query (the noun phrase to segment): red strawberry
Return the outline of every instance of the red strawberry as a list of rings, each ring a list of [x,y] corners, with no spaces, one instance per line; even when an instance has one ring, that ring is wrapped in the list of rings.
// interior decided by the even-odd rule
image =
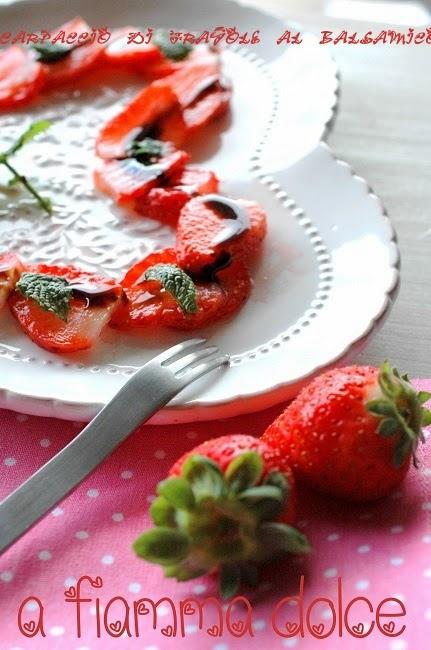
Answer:
[[[267,444],[279,450],[287,459],[296,475],[311,485],[326,493],[349,500],[362,501],[377,499],[387,494],[403,480],[420,439],[422,426],[431,425],[431,413],[421,405],[431,397],[429,393],[417,393],[406,376],[401,377],[386,361],[381,368],[355,366],[327,371],[310,383],[267,430],[262,438]]]
[[[48,308],[47,304],[43,309],[37,300],[22,294],[23,290],[18,283],[15,291],[9,297],[9,303],[12,313],[28,336],[41,347],[57,352],[71,352],[91,347],[99,336],[103,327],[107,324],[116,305],[122,294],[122,289],[114,280],[71,267],[40,265],[26,266],[26,274],[21,274],[20,283],[31,274],[36,274],[50,278],[63,278],[74,289],[69,304],[69,311],[65,320]]]
[[[170,59],[162,55],[162,61],[143,66],[140,71],[142,71],[148,79],[157,80],[168,76],[197,64],[201,65],[208,64],[219,64],[219,56],[218,52],[204,45],[200,45],[193,48],[186,58],[179,60]]]
[[[266,215],[263,209],[255,202],[242,199],[234,200],[214,195],[208,197],[196,198],[187,203],[181,213],[178,223],[176,244],[178,263],[185,269],[198,274],[205,266],[214,264],[221,254],[227,254],[236,259],[240,259],[248,264],[257,256],[266,233]]]
[[[136,70],[142,72],[147,66],[161,63],[164,59],[158,47],[151,42],[147,44],[143,43],[141,44],[129,42],[129,34],[134,33],[138,33],[138,28],[132,27],[125,27],[113,31],[111,37],[104,50],[104,61],[110,66],[117,66],[132,70]]]
[[[182,170],[189,159],[189,154],[180,150],[175,150],[170,143],[163,143],[163,152],[161,157],[150,163],[145,163],[136,158],[132,157],[119,160],[103,161],[94,172],[94,179],[96,187],[105,193],[113,197],[117,203],[124,204],[146,196],[151,189],[161,184],[172,175]]]
[[[163,86],[152,84],[145,88],[124,108],[116,116],[106,123],[100,132],[96,142],[96,152],[99,157],[107,160],[124,158],[128,156],[128,149],[137,136],[144,131],[151,132],[158,120],[175,106],[177,102],[177,97],[168,85]]]
[[[131,268],[121,283],[128,301],[119,305],[112,318],[111,324],[122,329],[154,327],[167,327],[178,329],[190,330],[204,327],[230,315],[243,305],[251,291],[251,283],[248,271],[239,261],[217,272],[214,280],[195,282],[197,309],[194,313],[184,313],[174,298],[156,281],[140,281],[144,272],[158,264],[168,264],[177,266],[175,249],[165,249],[150,254]]]
[[[46,79],[46,85],[48,89],[56,88],[74,81],[81,78],[86,74],[94,70],[101,60],[103,56],[103,45],[96,42],[85,42],[82,44],[77,43],[70,47],[70,50],[64,57],[57,61],[43,63]],[[72,33],[82,34],[87,33],[91,35],[92,29],[81,17],[77,17],[55,30],[57,33],[63,31],[68,35]]]
[[[203,128],[208,124],[225,113],[229,107],[231,95],[231,88],[223,85],[218,81],[204,91],[184,109],[178,108],[173,109],[167,116],[162,119],[159,128],[159,135],[162,140],[168,140],[174,142],[176,146],[180,146],[187,140],[200,133]]]
[[[13,252],[0,253],[0,310],[4,306],[11,291],[13,291],[23,269],[23,265],[17,256]]]
[[[241,579],[256,586],[256,564],[266,563],[285,553],[305,553],[311,550],[305,537],[290,525],[294,516],[292,501],[293,482],[290,469],[282,455],[261,441],[247,435],[231,435],[207,441],[182,457],[171,469],[168,478],[157,485],[158,498],[152,503],[150,511],[155,527],[147,531],[134,542],[134,549],[137,555],[150,562],[162,565],[166,576],[182,581],[217,571],[219,575],[221,596],[225,598],[233,596],[240,587]]]
[[[43,87],[45,80],[45,72],[43,66],[35,60],[31,52],[16,45],[14,45],[0,52],[0,110],[10,110],[18,107],[30,101],[36,97]]]
[[[146,217],[159,220],[170,225],[175,226],[178,220],[181,210],[188,201],[194,196],[209,193],[213,193],[218,191],[218,180],[214,173],[210,171],[190,167],[186,167],[181,171],[174,173],[163,186],[151,189],[145,197],[137,200],[134,207],[137,211]]]

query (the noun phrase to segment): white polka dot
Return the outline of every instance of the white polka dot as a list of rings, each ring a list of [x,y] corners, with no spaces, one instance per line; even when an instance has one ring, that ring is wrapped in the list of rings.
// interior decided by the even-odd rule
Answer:
[[[72,587],[70,586],[75,586],[77,582],[76,578],[72,577],[68,577],[64,582],[64,586],[67,588]]]
[[[13,572],[7,570],[7,571],[2,572],[0,575],[0,580],[3,582],[8,583],[12,581],[14,576]]]
[[[393,594],[393,598],[395,598],[403,602],[405,602],[405,596],[402,594]]]
[[[428,569],[425,569],[423,574],[425,578],[431,578],[431,568],[426,568]]]
[[[97,498],[99,495],[99,490],[95,489],[89,489],[87,492],[87,496],[90,498]]]
[[[141,590],[141,584],[136,582],[133,582],[129,584],[128,589],[131,593],[139,593]]]
[[[39,607],[38,603],[34,600],[32,600],[28,602],[25,607],[26,610],[32,612],[32,611],[36,611]]]
[[[51,512],[52,516],[57,517],[58,517],[64,514],[64,510],[62,508],[58,507]]]
[[[398,534],[402,533],[404,529],[403,526],[399,525],[397,525],[392,527],[391,526],[390,532],[393,534]]]
[[[327,578],[331,578],[337,576],[338,570],[335,568],[329,568],[325,570],[323,575]]]
[[[428,502],[424,502],[422,505],[422,509],[425,511],[431,511],[431,503],[430,501]]]
[[[111,565],[114,563],[115,559],[112,555],[105,555],[101,558],[101,562],[105,565]]]
[[[157,459],[163,460],[166,456],[166,452],[163,449],[159,449],[155,451],[154,456]]]
[[[426,620],[431,621],[431,608],[430,608],[425,611],[424,616]]]
[[[190,624],[185,626],[185,632],[188,634],[193,634],[197,632],[198,630],[198,626],[194,624]]]
[[[198,434],[194,431],[189,431],[186,433],[186,437],[191,440],[192,440],[196,439],[197,435]]]
[[[41,439],[39,443],[41,447],[46,448],[47,448],[51,445],[51,441],[49,439],[45,438],[43,439]]]
[[[28,416],[24,414],[18,414],[16,417],[17,421],[23,423],[21,422],[26,422],[28,420]]]
[[[390,562],[392,566],[400,566],[404,563],[404,559],[400,557],[394,557],[390,559]]]
[[[333,533],[327,536],[327,541],[331,542],[336,541],[338,540],[340,536],[336,533]]]
[[[408,646],[406,641],[402,639],[398,639],[391,642],[390,647],[391,650],[406,650]]]
[[[358,547],[357,551],[359,552],[357,553],[364,554],[369,553],[371,549],[371,546],[366,544]]]
[[[431,535],[426,535],[422,537],[422,539],[423,543],[430,544],[431,544]]]
[[[260,619],[258,620],[256,620],[253,624],[253,629],[257,631],[260,631],[266,628],[266,623],[264,620]]]
[[[125,480],[131,479],[133,476],[133,472],[129,470],[124,470],[126,471],[121,472],[121,478]]]
[[[64,627],[60,626],[52,626],[54,627],[50,628],[49,632],[52,636],[56,637],[64,635],[65,631]]]
[[[112,520],[115,522],[119,522],[123,521],[124,517],[125,516],[121,513],[113,513],[112,516]]]
[[[297,640],[296,638],[292,638],[290,639],[285,639],[283,642],[283,646],[289,648],[293,648],[297,646]]]
[[[43,561],[47,561],[51,559],[52,556],[49,550],[43,550],[38,553],[38,558]]]
[[[370,585],[369,581],[367,580],[359,580],[356,584],[356,588],[359,590],[367,590]]]
[[[167,615],[168,613],[172,612],[171,608],[166,607],[168,606],[161,605],[161,606],[157,608],[157,614],[162,617]]]
[[[219,643],[214,646],[213,645],[213,650],[228,650],[228,646],[226,644],[222,643]]]
[[[198,594],[198,595],[206,592],[207,588],[205,585],[195,585],[197,586],[193,587],[193,593]]]
[[[89,537],[89,533],[87,531],[81,530],[83,531],[78,531],[75,533],[75,537],[78,539],[83,540],[88,538]]]
[[[422,469],[421,472],[424,476],[431,477],[431,468],[429,467]]]
[[[15,466],[17,461],[16,460],[16,459],[12,457],[9,457],[4,459],[4,465],[10,467]]]
[[[76,649],[79,650],[89,650],[91,649],[87,646],[80,646]]]
[[[326,620],[333,618],[333,613],[331,609],[324,609],[322,612],[321,617]]]
[[[145,650],[159,650],[158,646],[152,645],[150,646],[146,646],[142,649]]]

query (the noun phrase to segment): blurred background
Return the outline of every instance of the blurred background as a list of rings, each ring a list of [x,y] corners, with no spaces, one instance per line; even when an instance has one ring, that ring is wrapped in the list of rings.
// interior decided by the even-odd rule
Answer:
[[[317,13],[336,18],[346,18],[384,23],[390,20],[392,24],[407,25],[412,26],[428,24],[430,19],[431,0],[426,0],[422,2],[411,2],[402,0],[275,0],[266,0],[264,6],[278,8],[283,7],[287,10],[304,14],[309,13]],[[249,4],[263,5],[262,0],[257,0]]]
[[[431,85],[429,81],[431,46],[426,44],[414,45],[326,45],[337,64],[340,80],[339,103],[336,119],[326,139],[337,157],[348,162],[359,176],[365,178],[382,201],[397,231],[402,257],[401,287],[398,299],[386,323],[357,361],[363,363],[379,364],[385,357],[401,368],[408,369],[412,376],[431,377],[431,272],[430,255],[431,233],[431,119]],[[411,26],[418,33],[431,24],[431,1],[381,0],[242,0],[242,2],[278,14],[288,22],[292,21],[320,37],[320,30],[333,30],[335,36],[345,29],[363,35],[370,30],[377,36],[381,30],[392,29],[403,32]]]

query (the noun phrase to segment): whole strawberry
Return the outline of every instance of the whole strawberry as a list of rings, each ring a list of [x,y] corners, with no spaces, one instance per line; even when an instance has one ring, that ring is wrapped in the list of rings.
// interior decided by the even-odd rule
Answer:
[[[242,580],[251,587],[256,585],[256,565],[267,562],[284,553],[307,553],[310,548],[304,536],[290,525],[294,516],[292,493],[293,485],[291,472],[286,461],[278,452],[252,436],[232,435],[207,441],[182,457],[171,469],[169,477],[157,486],[158,497],[152,504],[150,512],[155,527],[141,535],[134,543],[135,552],[145,560],[163,565],[166,577],[174,577],[179,581],[184,581],[213,572],[218,572],[221,596],[227,599],[238,591]]]
[[[423,440],[422,427],[431,424],[431,412],[423,407],[431,394],[423,392],[417,393],[406,376],[401,375],[386,362],[380,368],[355,366],[331,370],[312,381],[265,432],[262,438],[267,444],[279,450],[290,464],[296,476],[323,492],[350,500],[361,501],[377,499],[387,494],[404,479],[412,458],[416,461],[415,454],[419,441]]]

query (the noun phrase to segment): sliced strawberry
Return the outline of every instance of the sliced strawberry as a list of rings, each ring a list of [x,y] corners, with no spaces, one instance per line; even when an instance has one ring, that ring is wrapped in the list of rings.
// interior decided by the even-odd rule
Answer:
[[[159,137],[164,140],[168,140],[173,142],[178,146],[188,139],[200,133],[200,131],[212,121],[226,112],[229,107],[231,95],[231,88],[223,86],[218,82],[205,91],[186,108],[182,110],[178,108],[173,109],[161,122],[159,128]]]
[[[146,131],[150,134],[159,119],[174,107],[177,102],[176,96],[169,86],[158,86],[151,84],[138,94],[124,109],[108,122],[104,126],[100,132],[96,142],[96,154],[103,159],[120,159],[126,157],[130,145],[137,136]]]
[[[161,79],[195,64],[211,64],[218,63],[219,59],[219,55],[217,51],[204,45],[200,45],[193,48],[186,58],[179,61],[172,60],[162,55],[162,61],[147,66],[142,70],[147,78],[153,80]]]
[[[220,320],[228,318],[241,309],[250,295],[252,286],[249,271],[241,261],[233,260],[227,267],[214,273],[214,281],[204,283],[198,282],[198,313],[184,315],[176,304],[164,310],[162,322],[167,327],[183,330],[192,330],[208,326]],[[223,301],[220,297],[220,290],[222,294]]]
[[[23,269],[23,266],[20,260],[16,254],[11,252],[0,253],[0,310],[4,305],[11,291],[13,291]]]
[[[10,110],[29,102],[36,97],[43,87],[45,80],[45,72],[43,66],[35,60],[31,52],[16,45],[14,45],[0,52],[0,110]]]
[[[114,280],[91,273],[82,271],[73,267],[50,266],[41,264],[27,267],[25,271],[51,276],[62,277],[78,288],[74,293],[70,305],[70,311],[66,322],[60,319],[56,314],[42,309],[36,301],[26,297],[16,290],[9,296],[9,303],[12,313],[28,336],[41,347],[56,352],[71,352],[89,348],[95,343],[103,328],[109,321],[112,313],[122,294],[122,289]]]
[[[222,254],[227,254],[248,263],[255,258],[261,247],[262,242],[266,234],[266,215],[263,209],[255,202],[242,199],[235,200],[233,204],[239,208],[239,215],[248,218],[248,227],[239,235],[234,234],[241,229],[241,219],[226,218],[225,211],[222,207],[212,201],[208,203],[204,202],[205,197],[193,199],[187,203],[181,212],[178,223],[176,245],[178,262],[181,267],[194,273],[199,273],[206,265],[213,265]]]
[[[104,50],[104,61],[110,66],[114,65],[141,72],[149,65],[153,65],[163,62],[164,58],[157,46],[151,42],[147,44],[128,43],[129,38],[129,34],[139,32],[138,28],[132,27],[126,27],[112,31],[111,37]]]
[[[94,172],[94,178],[96,186],[105,193],[113,197],[117,203],[123,204],[144,196],[154,187],[158,185],[177,171],[182,170],[189,158],[189,154],[183,151],[177,151],[166,143],[163,157],[157,163],[146,165],[133,158],[128,158],[121,160],[104,161]]]
[[[47,88],[52,89],[69,83],[83,76],[94,69],[101,60],[104,52],[104,46],[96,42],[92,43],[85,43],[71,46],[70,51],[61,59],[57,61],[43,63],[46,79],[46,84]],[[86,33],[91,34],[92,30],[88,24],[80,17],[77,17],[72,20],[59,27],[56,33],[64,31],[66,35],[73,33],[81,34]]]
[[[183,109],[189,106],[201,95],[219,81],[220,77],[220,64],[216,58],[208,63],[198,63],[185,66],[176,72],[163,79],[154,82],[152,86],[163,88],[169,87],[177,98],[179,106]]]
[[[218,180],[214,173],[206,170],[189,167],[179,172],[173,174],[165,185],[151,189],[145,197],[137,200],[134,207],[141,214],[149,218],[156,219],[170,225],[175,226],[177,222],[182,208],[193,196],[216,192],[218,191]]]
[[[118,305],[110,324],[123,329],[153,327],[167,327],[178,329],[191,330],[206,326],[230,315],[244,304],[251,290],[251,281],[247,269],[239,262],[233,264],[229,267],[217,272],[215,280],[196,282],[198,311],[194,313],[185,315],[171,295],[161,289],[159,283],[152,281],[138,282],[147,269],[160,263],[177,264],[175,249],[164,249],[150,254],[131,268],[121,283],[129,303]]]

